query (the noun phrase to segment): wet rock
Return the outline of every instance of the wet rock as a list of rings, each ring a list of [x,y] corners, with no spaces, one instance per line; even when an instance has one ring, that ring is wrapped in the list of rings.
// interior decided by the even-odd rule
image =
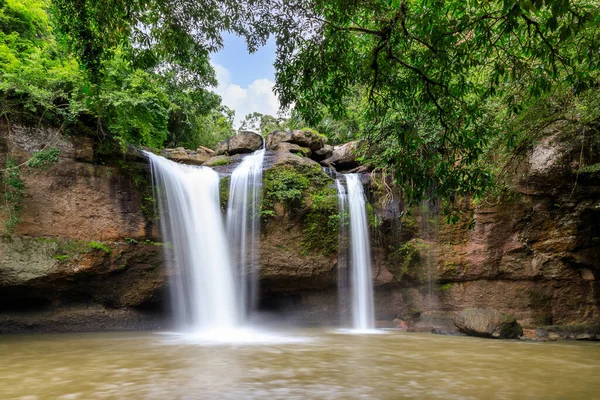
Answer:
[[[322,148],[316,151],[312,154],[312,158],[317,161],[321,161],[326,159],[332,156],[334,151],[334,147],[330,145],[326,144]]]
[[[357,153],[364,142],[362,141],[352,141],[339,146],[334,147],[332,155],[321,162],[324,165],[331,166],[338,170],[349,170],[357,167],[360,165],[357,159]]]
[[[273,148],[274,151],[278,151],[287,152],[303,157],[309,157],[312,153],[310,149],[306,147],[302,147],[296,144],[292,143],[285,142],[281,142],[276,145]]]
[[[277,150],[276,146],[282,142],[289,143],[308,148],[313,152],[322,149],[325,145],[326,141],[326,137],[310,130],[293,130],[291,131],[275,131],[267,135],[266,142],[267,149],[272,150]]]
[[[227,165],[230,163],[230,159],[231,158],[226,155],[218,155],[210,158],[203,164],[204,166],[213,167]]]
[[[222,155],[226,154],[231,155],[255,152],[263,146],[263,138],[257,133],[250,131],[241,131],[236,135],[224,141],[219,142],[216,146],[215,151],[216,155]]]
[[[576,324],[574,325],[553,325],[541,327],[536,329],[536,336],[541,339],[554,341],[557,340],[600,340],[600,325],[596,324]]]
[[[456,317],[454,321],[457,328],[462,332],[468,335],[489,338],[493,338],[512,339],[517,338],[523,334],[523,330],[514,317],[508,314],[491,309],[469,308],[460,312]]]
[[[164,149],[161,153],[163,156],[173,161],[186,164],[197,165],[201,165],[214,155],[214,151],[206,148],[201,147],[196,150],[188,150],[181,147],[176,148],[172,148]]]

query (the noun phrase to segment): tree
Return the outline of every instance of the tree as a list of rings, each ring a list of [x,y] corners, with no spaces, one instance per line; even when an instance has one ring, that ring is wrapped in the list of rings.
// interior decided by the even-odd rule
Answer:
[[[220,106],[220,97],[202,85],[211,82],[212,69],[209,65],[203,80],[192,80],[185,78],[174,68],[143,68],[135,60],[133,43],[127,42],[104,48],[92,80],[69,50],[68,37],[55,28],[56,22],[48,0],[11,0],[0,3],[0,117],[6,120],[17,119],[21,121],[55,124],[65,129],[76,127],[73,131],[77,134],[85,132],[97,135],[104,143],[116,141],[124,148],[127,144],[143,145],[160,148],[167,144],[175,146],[183,145],[193,147],[212,145],[217,141],[232,134],[232,114]]]
[[[288,118],[276,117],[266,114],[262,114],[258,112],[253,112],[253,113],[246,115],[240,128],[242,130],[253,130],[260,133],[264,136],[274,131],[288,129]]]
[[[492,141],[502,130],[496,119],[496,107],[516,114],[536,98],[564,86],[577,93],[596,84],[600,60],[599,52],[600,6],[597,1],[585,0],[532,1],[428,0],[314,0],[309,2],[288,2],[288,11],[291,16],[284,36],[280,36],[276,64],[276,89],[283,106],[293,106],[307,122],[314,126],[327,117],[344,118],[348,116],[347,100],[358,90],[364,106],[359,114],[362,136],[379,146],[370,158],[377,165],[391,167],[409,198],[444,197],[469,193],[482,195],[493,180],[490,171],[482,159]]]

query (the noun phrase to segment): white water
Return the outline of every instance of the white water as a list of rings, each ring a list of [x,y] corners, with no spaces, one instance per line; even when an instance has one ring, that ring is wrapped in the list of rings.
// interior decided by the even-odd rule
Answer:
[[[338,283],[338,301],[340,313],[340,321],[342,326],[347,326],[348,320],[346,309],[349,298],[348,289],[349,291],[348,280],[348,244],[349,236],[348,227],[349,223],[348,218],[348,199],[344,185],[339,179],[335,180],[338,197],[339,226],[338,247],[337,271]]]
[[[248,314],[257,309],[258,297],[258,282],[259,266],[257,250],[260,219],[259,211],[262,192],[262,168],[265,150],[261,149],[246,157],[233,172],[230,178],[230,182],[227,215],[227,231],[231,246],[232,256],[240,276],[239,289],[240,308]]]
[[[196,333],[210,331],[227,331],[240,326],[242,313],[233,267],[230,259],[219,200],[219,175],[210,168],[182,165],[147,152],[143,152],[149,158],[159,204],[161,227],[167,260],[173,262],[175,270],[170,281],[175,320],[178,330]]]
[[[347,174],[346,177],[349,212],[351,241],[350,246],[350,281],[352,312],[352,321],[353,329],[361,331],[368,331],[374,329],[375,325],[374,316],[374,308],[373,287],[371,273],[371,256],[370,251],[369,228],[367,219],[365,198],[363,188],[358,174]]]

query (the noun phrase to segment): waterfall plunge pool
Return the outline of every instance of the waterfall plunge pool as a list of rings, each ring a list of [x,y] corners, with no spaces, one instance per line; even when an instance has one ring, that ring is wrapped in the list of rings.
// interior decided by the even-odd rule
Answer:
[[[600,362],[600,347],[597,343],[569,342],[545,343],[495,340],[388,331],[385,335],[343,335],[332,329],[292,329],[260,335],[264,341],[214,343],[180,335],[157,333],[115,333],[1,336],[0,341],[0,399],[322,399],[403,399],[592,399],[600,393],[600,380],[597,375]]]

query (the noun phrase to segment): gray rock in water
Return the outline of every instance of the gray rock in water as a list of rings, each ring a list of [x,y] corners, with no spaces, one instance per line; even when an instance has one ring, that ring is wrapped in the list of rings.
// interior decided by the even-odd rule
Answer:
[[[493,309],[467,308],[459,313],[456,317],[454,322],[457,328],[462,332],[468,335],[489,338],[515,339],[522,335],[523,331],[520,325],[513,316]]]
[[[250,131],[242,131],[229,139],[219,142],[216,146],[215,151],[216,155],[222,155],[226,154],[231,155],[254,152],[262,147],[263,143],[263,138],[257,133]]]

